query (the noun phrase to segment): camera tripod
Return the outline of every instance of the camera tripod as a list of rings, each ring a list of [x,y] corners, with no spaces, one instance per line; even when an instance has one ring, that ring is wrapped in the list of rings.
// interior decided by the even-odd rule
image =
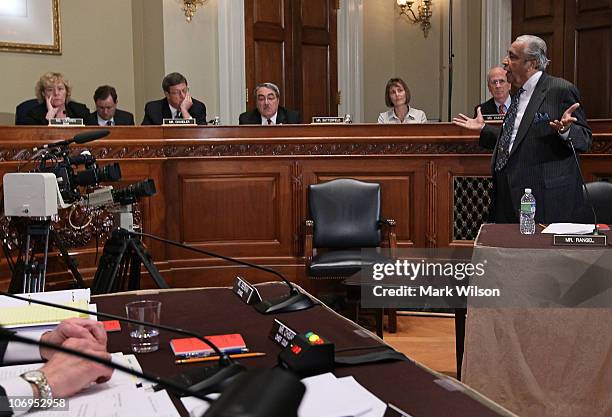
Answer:
[[[9,263],[12,271],[12,277],[9,287],[9,292],[18,293],[43,292],[45,289],[49,247],[50,242],[60,251],[60,257],[72,274],[78,288],[85,288],[85,284],[74,260],[68,253],[61,239],[51,224],[51,218],[39,220],[29,220],[19,228],[20,244],[17,260],[14,264]],[[42,263],[36,260],[36,247],[43,247],[42,256]]]
[[[92,294],[99,294],[140,289],[141,263],[145,267],[156,284],[160,288],[170,288],[154,264],[151,256],[144,247],[140,238],[132,234],[133,228],[133,218],[130,205],[119,207],[114,217],[119,219],[120,228],[113,230],[111,237],[106,243],[91,288]]]

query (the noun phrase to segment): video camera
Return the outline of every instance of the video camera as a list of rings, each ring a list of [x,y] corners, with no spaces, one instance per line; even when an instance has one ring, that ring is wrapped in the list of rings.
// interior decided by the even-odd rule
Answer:
[[[43,146],[44,150],[39,158],[39,164],[35,172],[48,173],[53,173],[57,180],[61,196],[66,203],[76,202],[81,196],[78,187],[96,186],[103,182],[119,181],[121,177],[121,172],[119,164],[115,163],[101,167],[97,165],[96,158],[88,151],[84,151],[78,156],[70,156],[69,145],[73,143],[85,143],[105,136],[109,134],[108,130],[88,132],[77,135],[71,140],[59,142]],[[84,165],[85,169],[77,172],[78,165]]]

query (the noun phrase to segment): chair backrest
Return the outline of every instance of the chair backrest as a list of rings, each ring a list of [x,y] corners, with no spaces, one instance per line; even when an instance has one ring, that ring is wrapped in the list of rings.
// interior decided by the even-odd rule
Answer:
[[[591,182],[586,184],[587,189],[597,214],[597,221],[601,223],[612,224],[612,183],[601,181],[596,182]],[[593,222],[592,212],[589,206],[587,209],[590,216],[589,222]],[[585,192],[585,205],[589,205],[588,201]]]
[[[311,218],[314,222],[313,243],[315,247],[335,248],[376,247],[380,245],[381,237],[379,225],[381,206],[381,198],[380,185],[376,183],[370,183],[349,179],[337,179],[331,181],[309,186],[308,200]]]
[[[30,110],[38,104],[37,99],[30,99],[25,101],[24,101],[16,106],[15,117],[15,125],[22,125],[26,124],[25,117]]]

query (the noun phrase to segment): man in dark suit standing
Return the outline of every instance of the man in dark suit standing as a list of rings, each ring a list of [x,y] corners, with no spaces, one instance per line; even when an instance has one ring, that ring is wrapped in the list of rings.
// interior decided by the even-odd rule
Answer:
[[[530,34],[518,37],[511,45],[503,62],[508,80],[516,90],[501,128],[485,124],[480,110],[474,120],[462,114],[452,120],[454,124],[473,130],[480,130],[480,143],[496,143],[492,158],[493,194],[492,219],[499,223],[518,223],[520,200],[525,188],[531,188],[537,203],[535,222],[546,223],[571,221],[573,215],[584,203],[580,176],[569,142],[570,138],[577,151],[588,152],[592,142],[592,133],[586,121],[585,114],[579,103],[579,92],[574,85],[563,79],[550,76],[543,72],[549,61],[546,56],[546,43],[541,39]]]
[[[96,111],[91,113],[89,120],[87,124],[97,126],[134,125],[134,118],[132,113],[118,109],[117,108],[118,99],[116,91],[114,87],[105,85],[99,87],[95,90],[93,98],[96,106]]]
[[[476,117],[478,107],[480,107],[481,113],[484,115],[499,114],[505,115],[511,105],[510,90],[511,84],[507,81],[506,70],[501,67],[492,67],[487,74],[487,87],[492,96],[489,100],[475,107],[474,112],[474,117]]]
[[[42,360],[47,361],[38,370],[26,372],[15,378],[0,379],[0,417],[13,415],[7,396],[18,398],[29,397],[48,400],[67,398],[96,382],[104,382],[110,379],[113,371],[97,363],[46,348],[22,344],[18,342],[9,342],[0,339],[0,364],[11,362],[36,362]],[[46,332],[40,336],[34,336],[30,334],[19,334],[22,336],[98,356],[109,361],[111,357],[107,350],[107,335],[101,323],[85,319],[75,318],[62,321],[53,331]]]
[[[188,87],[187,79],[180,73],[175,72],[165,76],[162,82],[162,86],[165,96],[163,99],[149,102],[145,105],[145,113],[142,125],[161,125],[164,118],[169,119],[195,119],[198,125],[206,125],[206,107],[203,103],[191,97]]]
[[[254,88],[254,96],[256,99],[256,108],[251,111],[242,113],[239,117],[239,124],[275,125],[280,124],[299,124],[302,122],[299,113],[295,111],[289,110],[279,105],[280,97],[280,90],[275,84],[267,82],[259,84]]]

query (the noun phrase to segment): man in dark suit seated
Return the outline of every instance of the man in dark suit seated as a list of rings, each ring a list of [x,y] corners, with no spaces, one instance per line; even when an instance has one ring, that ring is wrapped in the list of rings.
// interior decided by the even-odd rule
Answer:
[[[524,35],[518,37],[511,45],[503,61],[508,80],[516,90],[502,126],[486,125],[479,110],[476,118],[470,118],[462,114],[453,119],[453,123],[471,130],[480,132],[480,143],[494,147],[491,163],[493,187],[491,214],[495,223],[518,223],[520,202],[525,188],[531,188],[537,203],[535,219],[537,223],[567,222],[572,220],[574,214],[584,203],[580,173],[569,142],[570,137],[577,152],[588,152],[592,142],[592,132],[586,121],[586,115],[579,103],[580,95],[576,87],[566,80],[548,75],[544,72],[549,62],[546,56],[547,46],[541,38],[531,35]]]
[[[60,399],[69,397],[97,382],[104,382],[110,379],[113,371],[97,363],[46,348],[0,340],[0,365],[12,362],[29,362],[46,361],[38,370],[26,372],[15,378],[0,378],[0,417],[14,415],[8,397],[17,398],[26,398],[30,397],[50,401],[54,398]],[[55,329],[38,336],[31,334],[21,334],[19,335],[95,355],[110,361],[111,356],[107,351],[107,335],[101,323],[85,319],[75,318],[62,321]]]
[[[187,79],[180,73],[175,72],[165,76],[162,82],[162,86],[165,96],[163,99],[149,102],[145,105],[145,114],[142,125],[161,125],[164,118],[169,119],[195,119],[198,125],[206,125],[206,107],[203,103],[191,97],[188,87]]]
[[[511,84],[507,81],[506,70],[501,67],[493,67],[488,71],[487,78],[487,87],[492,96],[490,99],[474,108],[474,116],[476,118],[478,106],[481,110],[481,114],[485,115],[496,114],[500,114],[505,115],[511,105],[510,90]]]
[[[91,113],[87,125],[103,126],[126,125],[135,125],[132,113],[118,109],[117,108],[118,99],[116,91],[114,87],[105,85],[99,87],[95,90],[93,98],[96,106],[96,111]]]
[[[261,83],[256,86],[254,90],[254,96],[256,99],[256,108],[251,111],[242,113],[239,117],[239,124],[275,125],[276,124],[298,124],[303,123],[298,112],[287,109],[279,105],[280,97],[280,90],[274,83]]]

